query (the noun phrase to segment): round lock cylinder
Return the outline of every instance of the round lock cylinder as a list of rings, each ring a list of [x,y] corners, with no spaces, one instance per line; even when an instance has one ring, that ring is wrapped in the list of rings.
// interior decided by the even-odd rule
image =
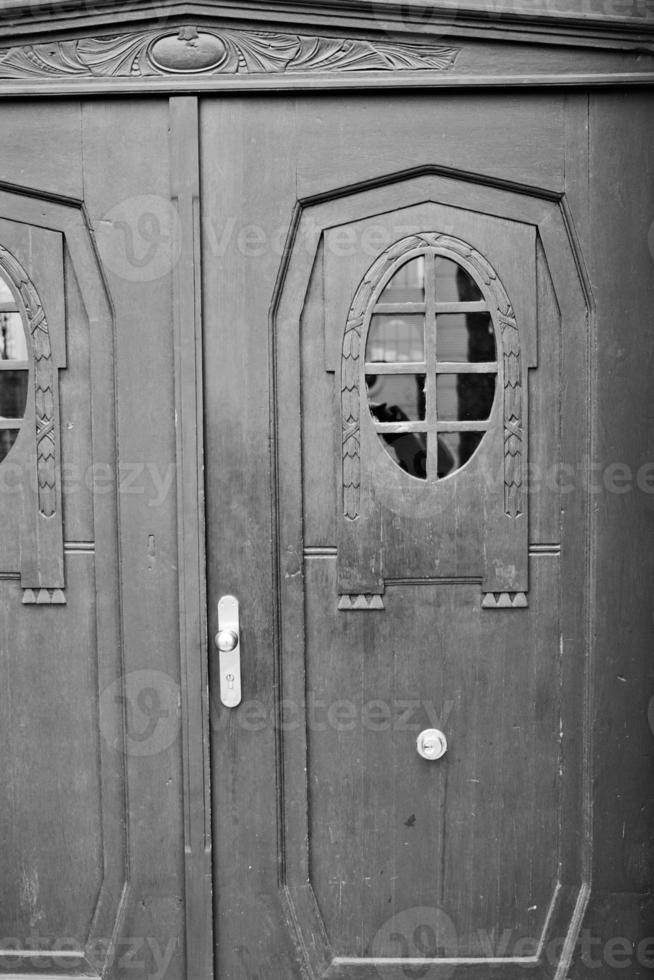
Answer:
[[[434,761],[443,757],[447,750],[447,740],[445,734],[439,730],[433,729],[427,729],[420,733],[417,740],[417,750],[420,756],[425,759],[430,761]]]

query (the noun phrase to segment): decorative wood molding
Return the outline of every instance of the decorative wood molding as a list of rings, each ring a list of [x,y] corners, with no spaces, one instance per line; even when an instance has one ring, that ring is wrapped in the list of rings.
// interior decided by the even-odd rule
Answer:
[[[30,358],[30,389],[33,400],[33,411],[27,411],[21,429],[20,444],[23,452],[22,501],[22,517],[19,521],[21,578],[24,590],[23,602],[28,605],[65,604],[64,581],[63,520],[60,492],[59,368],[65,365],[64,342],[59,333],[64,330],[63,311],[50,304],[50,323],[39,292],[23,264],[26,252],[17,250],[18,240],[2,238],[5,244],[0,244],[0,270],[13,289],[26,334]],[[37,256],[48,250],[50,254],[48,275],[58,275],[57,248],[58,237],[51,232],[32,228],[33,248]],[[53,283],[43,278],[46,300]],[[63,292],[63,279],[55,287]],[[38,273],[45,278],[45,271],[41,265]]]
[[[443,71],[454,67],[460,48],[424,43],[338,38],[271,32],[198,29],[194,26],[186,26],[173,31],[156,31],[90,38],[81,38],[17,46],[0,50],[0,78],[111,77],[133,77],[200,74],[240,75],[297,72],[405,71]]]
[[[654,43],[654,12],[646,0],[630,0],[610,5],[604,0],[585,0],[576,4],[555,5],[547,0],[496,0],[491,6],[487,0],[441,0],[437,5],[431,0],[325,0],[318,4],[307,4],[305,0],[240,0],[237,15],[248,22],[264,20],[283,29],[286,22],[306,25],[305,29],[314,32],[334,23],[353,29],[378,28],[380,23],[395,33],[415,33],[416,25],[425,24],[440,34],[455,27],[467,33],[482,32],[495,38],[527,40],[542,45],[578,45],[612,49]],[[60,32],[92,22],[101,28],[120,21],[141,25],[146,19],[183,18],[234,17],[235,7],[231,0],[156,0],[94,0],[92,8],[86,0],[6,0],[0,16],[0,27],[10,36],[21,30],[42,34],[54,29]]]
[[[43,517],[52,518],[56,511],[56,448],[55,413],[56,369],[54,365],[48,323],[36,289],[27,273],[12,253],[0,244],[0,265],[18,292],[27,322],[34,362],[34,386],[36,433],[38,498],[39,511]]]
[[[35,589],[24,589],[22,603],[29,604],[44,605],[42,604],[55,605],[66,604],[66,600],[65,595],[62,589],[48,589],[44,588],[33,590]]]
[[[503,285],[486,259],[468,244],[451,236],[434,232],[411,236],[396,243],[379,256],[367,272],[356,292],[345,327],[342,355],[342,459],[343,513],[348,521],[356,520],[360,511],[361,464],[360,459],[360,356],[374,300],[381,284],[399,260],[424,247],[434,247],[445,257],[453,257],[473,271],[492,294],[491,311],[503,352],[504,374],[504,494],[506,514],[514,519],[523,512],[523,445],[522,372],[520,335],[513,309]]]
[[[509,592],[495,593],[491,592],[485,594],[482,603],[482,608],[487,609],[505,609],[528,608],[528,603],[527,594],[524,592]]]
[[[350,595],[340,595],[337,608],[341,611],[359,611],[384,610],[384,605],[383,596],[379,594],[354,594]]]
[[[520,338],[513,311],[509,308],[506,315],[499,315],[502,340],[504,367],[504,444],[505,448],[504,465],[505,495],[505,511],[508,516],[515,518],[522,513],[523,469],[522,463],[523,447],[522,397],[522,378]]]
[[[360,436],[359,432],[361,403],[360,390],[360,356],[364,323],[369,316],[374,295],[381,281],[398,260],[417,248],[432,243],[432,235],[415,235],[404,239],[391,246],[378,257],[365,275],[355,294],[347,319],[343,341],[341,377],[342,423],[342,449],[343,513],[347,520],[352,521],[358,519],[360,508],[361,465],[360,458]]]

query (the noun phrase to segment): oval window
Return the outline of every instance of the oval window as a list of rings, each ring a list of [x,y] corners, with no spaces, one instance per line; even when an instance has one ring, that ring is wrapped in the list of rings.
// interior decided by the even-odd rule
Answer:
[[[21,314],[13,292],[7,281],[0,274],[0,462],[6,457],[16,440],[25,414],[29,373],[29,364],[26,335]]]
[[[371,314],[365,350],[365,375],[368,403],[375,427],[387,453],[408,474],[421,480],[440,480],[463,467],[476,451],[486,431],[495,396],[497,369],[495,332],[488,306],[477,283],[460,264],[428,248],[400,264],[380,293]]]

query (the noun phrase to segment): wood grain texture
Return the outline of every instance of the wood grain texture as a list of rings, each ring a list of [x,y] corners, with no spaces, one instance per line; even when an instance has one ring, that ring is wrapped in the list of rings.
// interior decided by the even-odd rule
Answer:
[[[181,680],[183,722],[182,737],[184,784],[184,816],[186,963],[187,976],[212,976],[212,903],[209,756],[209,710],[204,533],[203,437],[202,314],[200,262],[200,172],[198,104],[194,98],[171,99],[170,110],[171,196],[181,224],[181,253],[174,269],[173,302],[174,315],[177,506]]]
[[[633,45],[642,40],[651,39],[654,29],[651,11],[641,0],[627,0],[615,8],[609,8],[600,0],[587,0],[583,6],[573,9],[563,0],[556,3],[501,0],[490,11],[484,0],[468,0],[464,5],[450,0],[435,10],[428,0],[416,0],[407,7],[396,0],[383,0],[374,7],[361,0],[333,0],[309,7],[301,0],[282,3],[272,0],[264,5],[253,0],[245,0],[236,7],[231,0],[200,0],[180,5],[179,0],[160,0],[154,7],[143,0],[132,0],[119,4],[114,0],[100,0],[93,12],[97,23],[115,23],[118,14],[123,21],[142,22],[146,13],[164,22],[181,8],[182,16],[188,11],[197,16],[236,15],[245,22],[265,20],[280,24],[286,22],[332,26],[334,21],[355,31],[367,27],[378,27],[380,19],[387,28],[398,33],[443,32],[455,23],[467,33],[480,28],[498,38],[521,38],[543,44],[581,44],[600,47]],[[23,0],[6,0],[5,21],[7,29],[20,26],[37,34],[54,21],[59,28],[88,25],[89,12],[82,0],[52,0],[44,13]]]
[[[579,222],[588,238],[587,252],[593,289],[597,303],[595,427],[591,494],[596,514],[596,544],[593,552],[596,668],[592,685],[596,709],[592,748],[595,848],[592,868],[594,891],[584,925],[604,941],[624,933],[637,942],[652,934],[654,919],[649,899],[653,846],[651,829],[654,806],[654,763],[651,701],[654,685],[651,652],[653,638],[651,590],[652,564],[651,422],[652,408],[650,308],[654,299],[651,221],[654,210],[652,168],[652,104],[636,95],[590,99],[589,124],[590,197]],[[578,956],[573,977],[586,978],[590,971]],[[646,973],[642,958],[631,966],[635,977]],[[623,174],[632,167],[641,177],[627,183]]]
[[[182,972],[185,958],[182,755],[179,710],[180,664],[176,522],[173,325],[171,264],[165,248],[146,217],[145,238],[140,235],[138,222],[144,212],[161,218],[160,234],[165,235],[170,214],[169,118],[167,104],[106,103],[83,106],[85,206],[96,237],[115,319],[115,335],[89,313],[91,335],[98,344],[116,344],[113,359],[116,382],[116,437],[121,452],[93,457],[118,477],[119,520],[115,514],[111,528],[120,546],[120,583],[103,583],[104,593],[118,598],[122,612],[122,642],[110,656],[103,643],[100,664],[102,690],[117,682],[123,689],[125,718],[116,719],[115,742],[125,746],[124,765],[129,808],[121,821],[130,841],[125,859],[131,884],[123,899],[123,917],[117,937],[149,937],[159,950],[172,952],[171,970]],[[133,750],[140,736],[151,730],[153,753],[140,755]],[[106,393],[109,375],[98,370],[92,373],[92,390]],[[93,416],[93,432],[102,432],[109,418]],[[95,544],[98,556],[105,554],[107,527]],[[109,499],[101,478],[96,503]],[[98,559],[98,570],[108,574],[107,561]],[[167,718],[157,720],[157,710],[168,712]],[[147,258],[163,266],[148,267]],[[158,704],[146,693],[154,689]]]
[[[552,976],[557,968],[542,953],[555,935],[574,944],[587,896],[584,798],[585,620],[559,573],[582,567],[587,530],[581,491],[566,504],[564,557],[555,540],[534,549],[530,568],[537,607],[482,612],[478,581],[439,584],[414,574],[410,585],[396,575],[384,598],[384,613],[348,616],[327,603],[336,586],[333,537],[325,537],[331,522],[319,509],[340,509],[339,488],[324,456],[311,446],[335,446],[323,415],[334,399],[320,373],[333,378],[332,293],[344,330],[351,288],[370,266],[356,235],[340,239],[355,242],[354,252],[341,259],[345,273],[319,281],[334,256],[328,234],[323,259],[299,252],[284,268],[286,279],[276,323],[277,435],[281,461],[295,458],[301,388],[303,464],[305,514],[298,519],[299,475],[294,467],[279,465],[280,555],[296,554],[304,536],[306,559],[303,576],[281,574],[283,645],[295,668],[284,675],[283,697],[290,700],[305,696],[322,707],[322,717],[307,711],[309,830],[304,831],[302,771],[303,749],[284,735],[284,781],[286,805],[286,873],[310,968],[321,971],[326,948],[308,903],[302,904],[301,883],[308,869],[333,959],[328,976],[364,978],[379,971],[378,931],[388,919],[388,897],[394,910],[427,905],[456,911],[458,972],[471,977],[487,975],[492,958],[507,976],[520,976],[525,965],[502,962],[491,922],[505,920],[511,937],[539,939],[534,975]],[[528,330],[525,354],[537,377],[541,363],[547,375],[537,382],[550,407],[538,418],[558,459],[583,455],[587,444],[583,408],[586,386],[588,327],[584,288],[574,273],[577,260],[559,204],[512,203],[504,195],[505,214],[542,225],[543,250],[551,257],[552,288],[571,334],[561,360],[556,318],[544,317],[545,335]],[[364,705],[382,702],[382,712],[408,700],[423,712],[429,691],[462,715],[460,755],[454,743],[441,768],[415,773],[415,785],[407,783],[416,762],[415,735],[390,724],[374,730],[362,722]],[[389,551],[407,576],[425,554],[443,548],[443,536],[424,534],[427,507],[416,506],[401,517],[407,524],[422,519],[410,545]],[[478,186],[463,196],[459,208],[475,203],[470,232],[477,243],[483,234],[484,211],[497,212],[493,191]],[[323,225],[336,235],[341,219],[334,193],[307,204],[313,237]],[[504,243],[496,260],[512,282],[520,282],[520,268],[504,252],[516,254],[509,221],[487,241]],[[550,417],[560,389],[567,414],[580,422],[566,429],[564,449]],[[536,307],[536,235],[525,237],[530,302]],[[551,523],[560,519],[556,492],[540,495],[540,506]],[[350,224],[367,192],[351,186],[347,207]],[[288,842],[309,837],[308,860],[292,851]],[[454,539],[462,552],[469,538],[463,516]],[[452,793],[451,831],[444,829],[444,802]],[[453,965],[446,958],[429,968],[442,977]],[[394,509],[384,535],[394,534],[401,520]],[[432,777],[435,795],[425,803],[423,779]],[[406,204],[405,187],[392,188],[397,201]],[[300,223],[297,236],[304,246],[308,240]],[[401,821],[397,809],[411,803]],[[304,648],[306,682],[300,675]],[[516,856],[524,846],[531,857]],[[303,347],[299,363],[294,344]],[[426,716],[417,730],[435,719]],[[459,210],[452,220],[465,222]]]
[[[281,690],[287,679],[301,685],[303,669],[293,634],[279,634],[272,547],[278,536],[270,457],[271,343],[269,313],[284,243],[296,198],[294,174],[298,135],[293,104],[279,102],[273,112],[267,100],[236,99],[205,104],[201,111],[204,321],[207,509],[209,635],[216,634],[216,606],[219,596],[232,593],[240,602],[243,703],[235,712],[220,705],[216,672],[211,663],[212,717],[212,779],[217,973],[224,976],[294,976],[296,959],[294,931],[289,929],[283,880],[282,802],[279,796],[281,763]],[[286,534],[289,548],[283,553],[281,575],[296,579],[302,552]],[[303,699],[294,697],[287,707],[289,725],[294,727],[296,707]],[[291,859],[302,853],[305,846],[297,840]],[[297,454],[289,464],[295,474],[300,463]],[[291,744],[301,750],[301,740],[291,737]]]

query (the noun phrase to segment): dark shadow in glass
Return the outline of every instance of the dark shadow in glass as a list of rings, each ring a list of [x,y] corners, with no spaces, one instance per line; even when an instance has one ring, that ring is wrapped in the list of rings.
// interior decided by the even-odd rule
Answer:
[[[485,312],[470,314],[439,314],[436,319],[436,344],[437,356],[440,361],[453,362],[492,362],[496,360],[496,352],[495,335],[490,314]]]
[[[28,370],[0,370],[0,417],[20,420],[24,417],[27,398],[28,376]]]
[[[379,421],[389,422],[406,421],[420,421],[425,419],[425,374],[383,374],[377,375],[367,374],[366,382],[370,407],[373,416]]]
[[[0,360],[9,360],[26,361],[28,358],[26,338],[21,315],[17,312],[0,312]]]
[[[437,257],[435,266],[436,286],[436,302],[474,302],[483,301],[484,297],[478,286],[469,274],[454,261],[441,257]]]
[[[447,476],[466,464],[472,456],[479,445],[484,434],[483,432],[450,433],[443,432],[438,435],[438,459],[437,466],[439,479]]]
[[[437,378],[437,409],[439,421],[484,421],[489,418],[494,399],[496,380],[496,375],[492,373],[484,374],[440,374]]]
[[[0,462],[5,459],[15,442],[19,432],[19,429],[0,429]]]
[[[410,475],[422,480],[426,480],[426,434],[420,433],[402,433],[400,434],[380,434],[380,440],[391,458],[398,464],[401,469]]]

